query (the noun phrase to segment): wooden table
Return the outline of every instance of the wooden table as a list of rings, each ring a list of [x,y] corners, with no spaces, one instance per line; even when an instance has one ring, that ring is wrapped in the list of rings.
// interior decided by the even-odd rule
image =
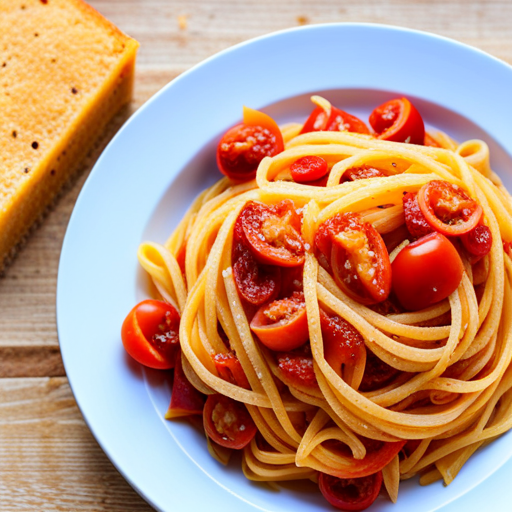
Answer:
[[[68,220],[78,194],[99,152],[90,157],[87,168],[31,237],[25,247],[0,281],[0,511],[45,510],[130,511],[151,509],[129,486],[100,449],[84,422],[71,393],[60,356],[55,317],[55,295],[59,255]],[[301,0],[264,0],[241,2],[234,0],[125,0],[89,0],[94,7],[141,43],[137,66],[135,92],[131,113],[168,82],[193,65],[227,47],[256,36],[306,23],[345,22],[367,22],[391,24],[432,32],[468,43],[512,64],[512,2],[505,0],[320,0],[311,3]]]

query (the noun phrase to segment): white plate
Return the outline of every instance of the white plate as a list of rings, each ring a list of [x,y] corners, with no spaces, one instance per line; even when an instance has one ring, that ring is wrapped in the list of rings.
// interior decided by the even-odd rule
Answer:
[[[236,461],[226,469],[208,455],[204,437],[185,422],[168,422],[163,419],[170,398],[169,386],[160,372],[145,372],[125,354],[120,341],[120,324],[133,305],[147,295],[147,282],[136,261],[138,243],[146,239],[163,242],[197,193],[219,177],[214,158],[215,144],[221,134],[241,117],[242,105],[264,109],[281,122],[305,118],[312,108],[308,98],[311,93],[322,93],[341,108],[366,118],[373,107],[398,94],[412,98],[428,124],[439,127],[459,139],[482,138],[491,145],[492,164],[508,185],[512,186],[512,131],[509,124],[512,117],[512,67],[477,50],[433,35],[385,26],[356,24],[335,24],[301,28],[265,36],[222,52],[174,80],[131,118],[101,156],[80,194],[67,231],[60,263],[57,296],[58,332],[67,375],[84,418],[107,455],[136,490],[158,510],[180,512],[203,510],[222,512],[260,510],[276,512],[297,509],[304,511],[332,510],[317,492],[300,487],[277,492],[245,480]],[[499,495],[512,474],[512,435],[506,435],[472,458],[448,489],[439,483],[421,488],[415,481],[403,483],[396,506],[380,497],[371,511],[418,512],[466,510],[510,510]]]

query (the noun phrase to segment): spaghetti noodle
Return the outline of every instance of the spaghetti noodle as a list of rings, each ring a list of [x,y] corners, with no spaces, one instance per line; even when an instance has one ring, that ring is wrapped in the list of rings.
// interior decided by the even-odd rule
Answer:
[[[137,256],[164,301],[174,305],[181,315],[179,333],[184,373],[195,388],[206,395],[220,394],[246,406],[258,433],[243,449],[243,470],[248,479],[269,482],[323,478],[319,484],[328,486],[328,476],[344,479],[368,476],[380,462],[384,485],[393,501],[397,498],[399,481],[420,474],[422,485],[441,479],[448,485],[475,450],[512,428],[512,331],[510,311],[512,298],[512,263],[502,244],[512,241],[512,201],[490,166],[488,146],[477,139],[459,145],[443,133],[429,134],[433,146],[416,145],[380,139],[368,134],[321,130],[301,134],[302,124],[282,126],[285,150],[260,162],[254,179],[240,184],[225,177],[198,197],[165,245],[142,243]],[[369,225],[387,245],[386,254],[392,267],[414,237],[408,232],[403,200],[404,194],[416,194],[431,182],[448,183],[483,210],[480,222],[492,236],[492,248],[479,260],[458,245],[463,265],[460,279],[447,297],[410,312],[389,298],[363,300],[335,271],[336,262],[320,250],[319,233],[335,217],[356,213],[359,225]],[[294,247],[301,261],[292,268],[281,266],[281,292],[269,291],[265,299],[267,324],[297,318],[303,308],[307,331],[304,341],[292,336],[286,346],[272,350],[254,325],[254,317],[261,304],[247,302],[236,265],[242,249],[237,246],[240,226],[250,207],[260,209],[262,217],[278,219],[269,229],[288,229],[291,214],[300,216],[300,246]],[[291,164],[311,155],[327,161],[326,185],[293,182]],[[337,368],[326,344],[331,329],[345,329],[345,338],[353,336],[352,353]],[[262,260],[254,241],[250,247],[261,277],[272,283],[271,262]],[[268,303],[290,308],[285,315],[269,320]],[[377,169],[379,174],[361,179],[345,179],[355,170]],[[360,279],[365,278],[360,244],[354,254]],[[227,450],[209,441],[210,451],[225,462]],[[333,108],[325,99],[315,99],[327,119]],[[349,245],[353,240],[340,241],[338,232],[328,243]],[[292,249],[289,242],[275,245],[280,251]],[[218,365],[219,360],[237,362],[231,366]]]

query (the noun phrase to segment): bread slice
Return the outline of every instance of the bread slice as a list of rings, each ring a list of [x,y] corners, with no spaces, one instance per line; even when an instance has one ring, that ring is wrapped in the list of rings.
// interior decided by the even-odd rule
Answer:
[[[41,216],[93,146],[110,120],[131,99],[135,60],[138,43],[123,33],[91,7],[81,0],[0,0],[0,270],[32,226]]]

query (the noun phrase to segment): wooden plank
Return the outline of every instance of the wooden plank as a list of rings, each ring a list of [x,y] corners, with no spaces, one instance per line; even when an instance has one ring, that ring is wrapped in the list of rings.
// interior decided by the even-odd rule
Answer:
[[[65,378],[38,378],[34,379],[0,379],[0,511],[89,511],[107,512],[115,511],[130,512],[152,510],[130,486],[112,465],[94,439],[82,418]]]

